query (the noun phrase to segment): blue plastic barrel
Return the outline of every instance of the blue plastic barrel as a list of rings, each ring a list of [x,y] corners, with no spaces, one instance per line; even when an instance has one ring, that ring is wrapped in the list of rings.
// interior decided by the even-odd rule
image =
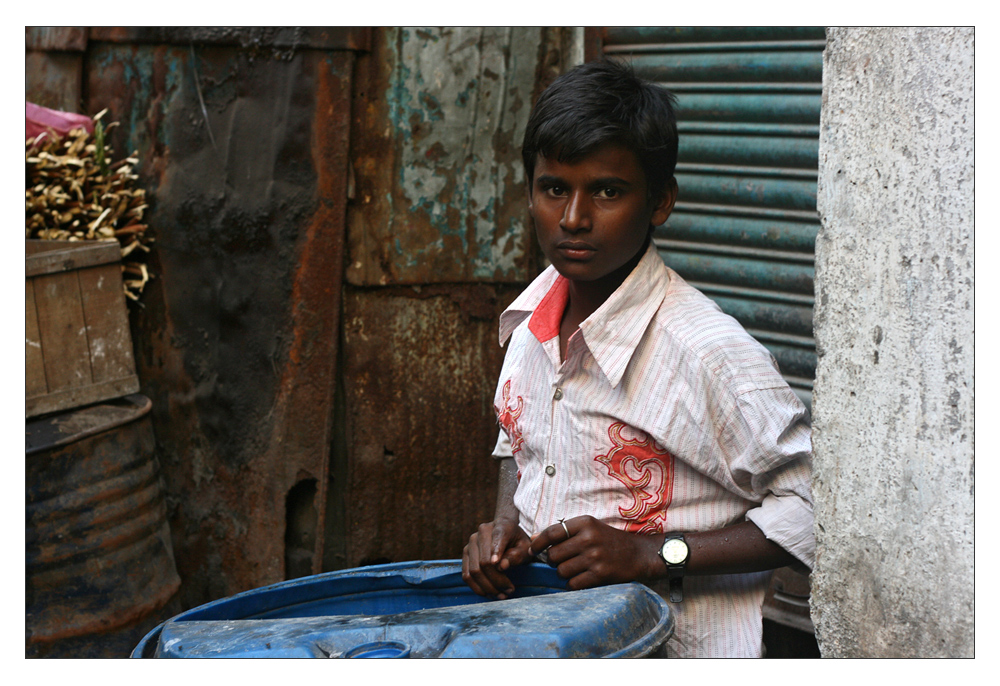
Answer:
[[[474,594],[462,580],[460,560],[395,563],[333,572],[275,584],[215,601],[173,617],[146,635],[132,653],[132,657],[463,657],[643,657],[658,653],[673,631],[674,620],[667,602],[644,585],[633,583],[566,592],[565,583],[550,566],[535,563],[513,569],[510,575],[517,591],[506,601],[486,599]]]

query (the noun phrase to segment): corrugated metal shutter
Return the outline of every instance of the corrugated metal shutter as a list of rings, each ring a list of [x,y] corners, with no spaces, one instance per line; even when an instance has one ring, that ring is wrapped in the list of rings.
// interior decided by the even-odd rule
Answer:
[[[819,221],[816,206],[819,122],[822,92],[822,52],[826,44],[823,27],[658,27],[654,28],[609,28],[601,31],[604,55],[631,62],[640,76],[662,84],[677,95],[680,138],[677,178],[680,190],[675,211],[665,226],[657,228],[655,242],[666,263],[712,298],[774,354],[786,379],[808,406],[817,362],[812,334],[814,246]]]

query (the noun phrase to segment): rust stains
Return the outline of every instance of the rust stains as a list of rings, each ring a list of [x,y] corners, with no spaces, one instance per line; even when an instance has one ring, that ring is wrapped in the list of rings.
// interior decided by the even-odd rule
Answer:
[[[492,282],[525,282],[533,266],[532,239],[527,222],[519,147],[535,82],[541,32],[537,29],[471,28],[436,28],[423,30],[385,29],[376,33],[372,55],[362,58],[365,85],[356,94],[353,154],[362,201],[350,208],[347,276],[350,283],[361,285]]]
[[[306,475],[316,481],[315,570],[322,553],[322,530],[342,262],[352,53],[298,50],[292,55],[253,54],[226,46],[200,47],[106,42],[90,44],[86,88],[94,112],[107,106],[122,123],[115,146],[143,151],[140,174],[152,200],[148,220],[157,243],[151,257],[156,275],[132,324],[142,391],[152,399],[158,453],[165,472],[166,501],[186,607],[284,579],[286,512],[289,491]]]
[[[492,516],[496,486],[496,467],[490,456],[498,432],[491,403],[504,352],[496,343],[497,317],[518,293],[519,287],[489,285],[435,286],[345,290],[343,380],[346,394],[349,467],[347,498],[347,566],[355,566],[365,561],[455,558],[459,555],[474,526]]]

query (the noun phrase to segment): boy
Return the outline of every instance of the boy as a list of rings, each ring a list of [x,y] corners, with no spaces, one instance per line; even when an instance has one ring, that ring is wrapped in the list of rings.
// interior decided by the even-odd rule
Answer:
[[[781,377],[770,354],[712,302],[664,265],[651,242],[652,228],[667,221],[676,197],[677,132],[670,93],[635,77],[629,67],[597,61],[563,74],[542,94],[529,120],[522,149],[529,187],[528,203],[542,250],[551,264],[500,317],[500,342],[510,341],[494,401],[501,431],[494,453],[501,467],[495,520],[481,525],[463,551],[463,577],[476,593],[504,598],[514,590],[506,571],[539,555],[554,566],[572,589],[639,580],[653,585],[671,601],[677,628],[667,647],[669,656],[761,656],[761,605],[774,567],[813,567],[810,430],[807,411]]]

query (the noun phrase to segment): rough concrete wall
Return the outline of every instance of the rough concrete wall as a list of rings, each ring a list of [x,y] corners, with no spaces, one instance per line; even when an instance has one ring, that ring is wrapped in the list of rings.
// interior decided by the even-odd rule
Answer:
[[[973,212],[974,190],[974,33],[972,29],[830,29],[825,57],[818,206],[823,224],[817,241],[815,334],[819,358],[814,396],[815,493],[818,555],[812,579],[812,611],[822,655],[852,657],[973,656],[974,652],[974,417]]]

